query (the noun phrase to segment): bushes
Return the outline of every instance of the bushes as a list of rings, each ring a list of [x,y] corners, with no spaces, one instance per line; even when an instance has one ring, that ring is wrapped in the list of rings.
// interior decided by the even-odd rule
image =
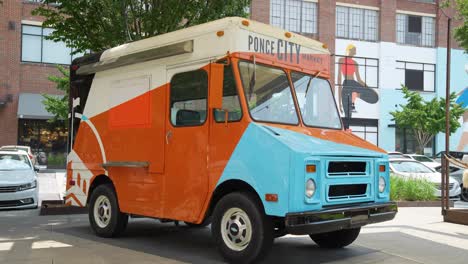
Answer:
[[[390,199],[394,201],[428,201],[437,199],[434,194],[435,190],[436,190],[434,184],[425,179],[413,178],[408,178],[391,175],[390,184]]]

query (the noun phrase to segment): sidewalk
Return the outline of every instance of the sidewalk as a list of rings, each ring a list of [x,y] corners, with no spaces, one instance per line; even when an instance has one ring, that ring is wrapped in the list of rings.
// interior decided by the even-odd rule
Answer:
[[[63,170],[59,172],[38,172],[39,197],[40,203],[44,200],[62,200],[65,194],[66,188],[66,174]]]

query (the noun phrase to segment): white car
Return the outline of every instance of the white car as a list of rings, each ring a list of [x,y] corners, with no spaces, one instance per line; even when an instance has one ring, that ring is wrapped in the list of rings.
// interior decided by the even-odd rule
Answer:
[[[424,155],[416,154],[405,154],[408,156],[412,159],[418,161],[431,168],[435,169],[441,165],[440,163]]]
[[[441,174],[433,169],[429,167],[418,161],[409,159],[390,159],[390,168],[392,172],[398,176],[405,177],[419,178],[426,179],[434,184],[436,188],[435,193],[434,193],[436,197],[441,197]],[[456,198],[460,195],[461,191],[460,185],[458,181],[451,177],[450,176],[449,183],[449,196],[455,198]]]
[[[37,175],[34,167],[27,153],[23,151],[0,151],[0,209],[29,208],[38,208],[38,194]]]
[[[28,146],[14,145],[5,145],[7,146],[2,146],[0,147],[0,151],[15,151],[19,150],[24,151],[27,153],[33,164],[34,166],[36,163],[36,158],[33,154],[31,149],[32,148]]]

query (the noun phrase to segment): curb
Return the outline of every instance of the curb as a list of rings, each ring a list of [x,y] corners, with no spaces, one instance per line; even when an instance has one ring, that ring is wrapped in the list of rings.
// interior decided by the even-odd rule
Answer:
[[[397,202],[397,204],[398,207],[441,207],[441,201],[401,201]],[[449,201],[449,207],[453,207],[454,205],[454,201]]]
[[[60,201],[43,201],[40,210],[39,215],[43,216],[46,215],[63,215],[82,214],[87,214],[88,212],[88,208],[86,207],[78,207],[65,205],[64,202],[59,200]]]

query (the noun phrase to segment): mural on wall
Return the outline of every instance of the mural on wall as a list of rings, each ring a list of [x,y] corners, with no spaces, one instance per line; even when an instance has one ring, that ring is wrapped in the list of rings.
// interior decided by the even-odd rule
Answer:
[[[462,105],[465,109],[465,111],[463,117],[463,121],[462,128],[463,130],[462,135],[458,143],[457,150],[458,151],[464,151],[465,148],[468,143],[468,87],[465,87],[464,89],[457,94],[458,98],[456,102]],[[468,64],[466,64],[465,67],[465,71],[468,75]]]
[[[356,118],[379,119],[378,107],[379,95],[377,91],[378,85],[378,71],[379,63],[378,59],[361,57],[356,56],[357,52],[356,46],[352,44],[348,44],[345,51],[345,56],[335,55],[336,69],[335,73],[336,77],[336,96],[341,116],[349,119]]]

